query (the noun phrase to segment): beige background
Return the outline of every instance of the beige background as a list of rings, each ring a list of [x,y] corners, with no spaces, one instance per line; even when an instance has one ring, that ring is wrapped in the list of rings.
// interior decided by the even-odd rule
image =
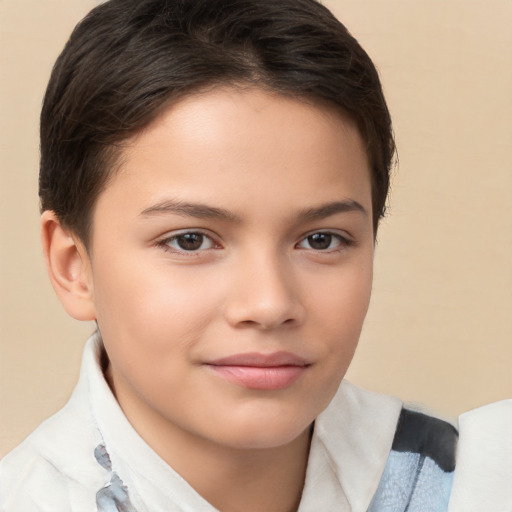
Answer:
[[[331,0],[326,2],[370,53],[380,70],[393,117],[401,161],[395,177],[389,218],[382,224],[376,259],[376,274],[372,304],[356,358],[348,376],[358,384],[421,404],[447,418],[455,418],[461,411],[512,396],[512,269],[512,0],[424,1],[402,0]],[[81,349],[92,328],[67,318],[54,296],[47,279],[39,249],[37,190],[38,148],[37,127],[40,104],[50,68],[75,23],[96,3],[91,0],[0,0],[0,378],[0,457],[66,401],[77,378]]]

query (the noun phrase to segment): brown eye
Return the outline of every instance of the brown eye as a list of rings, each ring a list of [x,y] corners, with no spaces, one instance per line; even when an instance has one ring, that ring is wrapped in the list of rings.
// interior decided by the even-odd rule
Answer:
[[[200,249],[203,243],[204,236],[199,233],[187,233],[176,237],[177,245],[182,249],[188,251],[194,251]]]
[[[325,250],[330,248],[332,242],[333,236],[328,233],[316,233],[309,236],[308,235],[307,240],[311,248],[317,250]]]
[[[352,245],[352,242],[348,239],[337,233],[319,231],[311,234],[302,239],[297,245],[301,249],[306,249],[316,251],[335,251]]]
[[[190,231],[192,232],[185,232],[173,236],[163,241],[159,244],[165,246],[175,252],[197,252],[213,248],[215,244],[211,238],[203,233]]]

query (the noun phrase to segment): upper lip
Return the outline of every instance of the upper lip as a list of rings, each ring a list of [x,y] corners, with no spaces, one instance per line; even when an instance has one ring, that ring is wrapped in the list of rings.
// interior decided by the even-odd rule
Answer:
[[[208,362],[209,365],[216,366],[236,366],[259,367],[299,366],[308,366],[308,362],[304,359],[290,352],[280,351],[268,354],[265,354],[253,352],[236,354],[214,360]]]

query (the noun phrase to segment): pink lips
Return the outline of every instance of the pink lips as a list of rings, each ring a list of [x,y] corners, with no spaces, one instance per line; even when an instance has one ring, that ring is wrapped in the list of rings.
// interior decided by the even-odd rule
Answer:
[[[246,388],[258,390],[279,390],[290,386],[299,379],[309,366],[305,360],[293,354],[286,352],[276,352],[271,354],[247,353],[234,355],[209,362],[208,365],[215,373],[229,381]]]

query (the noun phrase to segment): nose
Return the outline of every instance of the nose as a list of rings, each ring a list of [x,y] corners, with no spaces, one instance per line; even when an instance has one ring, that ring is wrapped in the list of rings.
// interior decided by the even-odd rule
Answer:
[[[299,325],[304,319],[305,311],[301,297],[299,284],[290,265],[276,257],[253,257],[250,261],[246,260],[231,275],[232,280],[230,297],[225,309],[225,315],[228,322],[235,327],[250,327],[262,330],[269,330],[284,326]]]

